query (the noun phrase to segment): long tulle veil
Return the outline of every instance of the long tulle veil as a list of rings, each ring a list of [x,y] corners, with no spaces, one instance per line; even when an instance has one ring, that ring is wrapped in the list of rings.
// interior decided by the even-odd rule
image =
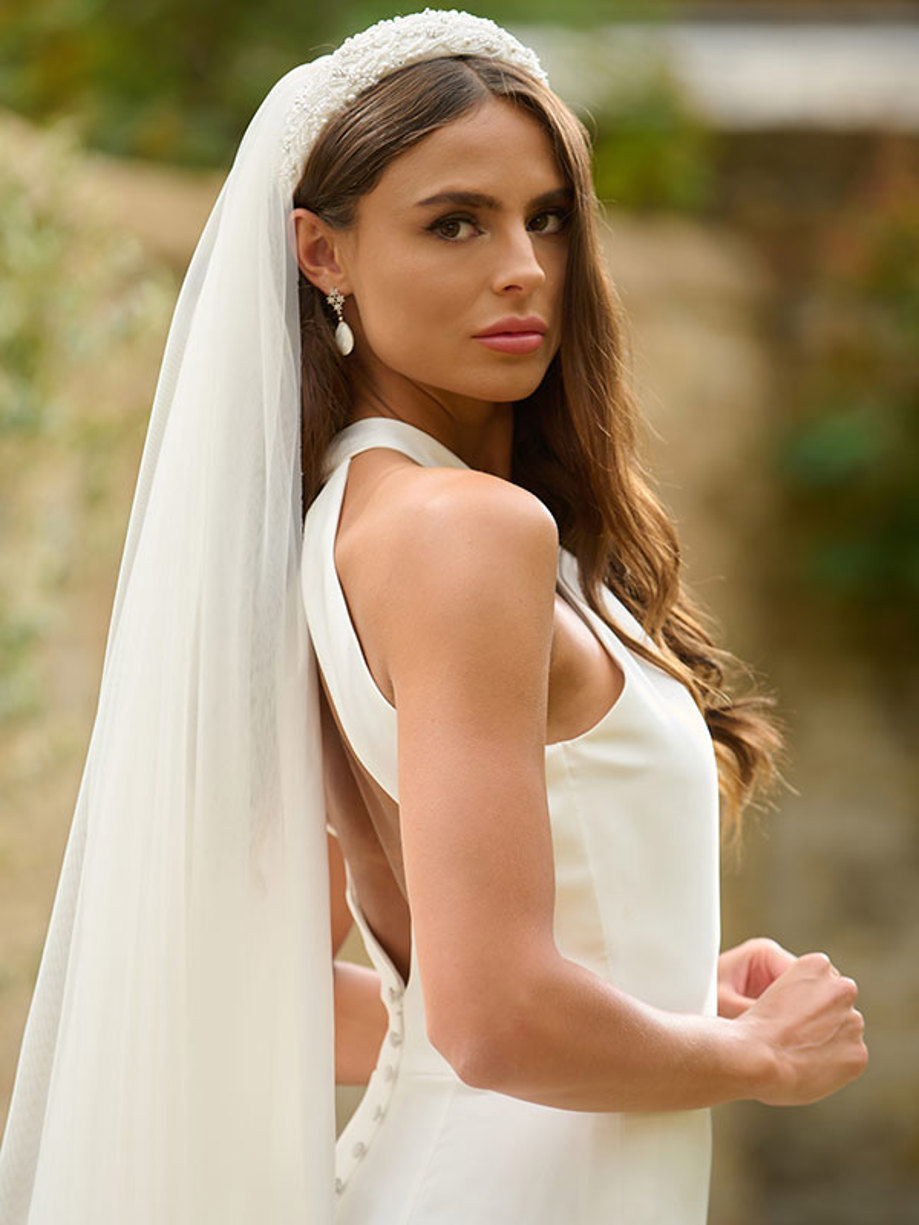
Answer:
[[[294,68],[274,85],[251,120],[188,267],[168,334],[127,530],[105,652],[98,705],[21,1052],[0,1158],[0,1222],[13,1225],[331,1225],[334,1208],[334,1026],[328,880],[317,672],[299,587],[303,528],[300,457],[301,353],[297,278],[290,213],[293,180],[323,122],[367,86],[405,62],[466,51],[506,56],[543,75],[533,53],[492,23],[460,12],[429,10],[376,24],[331,54]]]

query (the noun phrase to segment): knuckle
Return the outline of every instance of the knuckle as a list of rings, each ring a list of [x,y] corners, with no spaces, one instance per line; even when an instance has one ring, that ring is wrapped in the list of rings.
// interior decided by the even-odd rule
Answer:
[[[819,968],[828,969],[831,965],[831,960],[827,953],[820,951],[815,951],[805,955],[806,959],[813,965]]]

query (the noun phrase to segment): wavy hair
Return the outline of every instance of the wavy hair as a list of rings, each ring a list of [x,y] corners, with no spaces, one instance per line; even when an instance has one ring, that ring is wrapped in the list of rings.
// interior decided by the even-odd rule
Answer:
[[[562,311],[564,322],[559,349],[536,391],[515,405],[511,479],[540,498],[556,519],[561,544],[577,558],[581,586],[587,602],[631,651],[660,666],[688,688],[704,717],[714,743],[719,779],[723,843],[738,848],[743,813],[783,779],[777,766],[786,748],[784,725],[775,713],[776,697],[763,691],[732,695],[729,673],[752,675],[752,668],[713,641],[714,619],[694,599],[681,575],[681,553],[674,522],[652,489],[652,478],[639,457],[636,442],[641,416],[629,384],[623,357],[628,321],[608,274],[600,240],[602,211],[593,185],[591,139],[583,124],[558,96],[522,68],[490,58],[464,55],[426,60],[400,69],[373,85],[327,124],[313,148],[293,195],[293,206],[311,210],[336,229],[354,225],[359,198],[372,190],[389,164],[426,136],[496,96],[524,108],[545,128],[560,169],[574,193]],[[303,507],[307,508],[320,488],[323,458],[333,436],[349,422],[353,396],[348,371],[333,343],[334,326],[321,293],[301,272],[299,288],[303,354],[302,405]],[[660,651],[660,657],[627,635],[603,608],[602,587],[607,586],[637,618]]]

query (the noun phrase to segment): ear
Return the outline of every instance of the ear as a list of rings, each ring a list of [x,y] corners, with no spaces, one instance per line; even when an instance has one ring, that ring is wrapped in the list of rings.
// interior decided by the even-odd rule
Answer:
[[[305,208],[295,208],[291,214],[295,232],[295,243],[297,262],[304,275],[326,295],[335,287],[345,294],[351,293],[346,276],[340,263],[341,245],[340,235],[316,214]]]

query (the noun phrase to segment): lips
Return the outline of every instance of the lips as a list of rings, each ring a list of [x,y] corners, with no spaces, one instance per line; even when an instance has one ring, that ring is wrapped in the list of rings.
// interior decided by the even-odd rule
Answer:
[[[486,329],[476,334],[477,337],[506,335],[514,335],[522,333],[535,333],[544,334],[547,329],[546,323],[538,316],[517,317],[510,316],[500,319]]]

